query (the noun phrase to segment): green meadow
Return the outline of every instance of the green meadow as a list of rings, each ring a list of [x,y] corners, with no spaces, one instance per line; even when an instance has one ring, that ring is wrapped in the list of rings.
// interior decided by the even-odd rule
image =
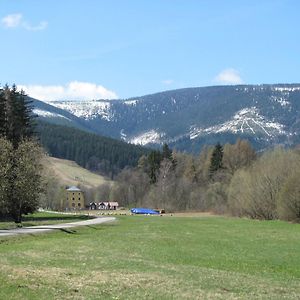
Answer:
[[[56,224],[73,222],[87,220],[85,219],[89,219],[89,217],[85,215],[72,215],[56,213],[40,212],[36,213],[23,216],[22,222],[22,226],[24,227],[44,225],[51,225]],[[8,220],[9,221],[1,221],[0,224],[0,230],[14,229],[18,227],[16,223],[12,221]]]
[[[0,299],[300,299],[300,225],[277,221],[258,221],[211,216],[197,217],[187,217],[119,216],[115,222],[101,225],[83,227],[70,231],[57,231],[52,233],[0,239]]]

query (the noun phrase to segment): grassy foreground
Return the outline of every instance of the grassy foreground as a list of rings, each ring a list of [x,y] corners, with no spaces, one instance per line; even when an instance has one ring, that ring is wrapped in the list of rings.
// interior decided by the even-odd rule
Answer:
[[[117,222],[99,226],[79,228],[74,234],[59,232],[29,236],[0,239],[0,299],[299,299],[300,291],[300,225],[274,221],[257,221],[216,217],[162,217],[124,216],[118,218]]]

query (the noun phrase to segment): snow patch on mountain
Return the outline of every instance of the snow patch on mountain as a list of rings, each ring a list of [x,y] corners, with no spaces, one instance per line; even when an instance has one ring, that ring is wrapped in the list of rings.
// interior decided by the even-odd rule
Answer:
[[[270,121],[265,117],[261,115],[256,107],[252,107],[248,108],[245,108],[239,111],[233,116],[231,120],[217,125],[206,128],[201,128],[194,126],[191,127],[189,135],[191,140],[201,136],[214,133],[218,133],[231,132],[235,134],[241,133],[260,134],[266,135],[269,137],[273,137],[279,135],[286,134],[284,129],[284,125],[279,123]]]
[[[137,104],[138,100],[127,100],[123,102],[123,103],[127,105],[134,106]]]
[[[298,91],[300,90],[300,86],[294,86],[292,87],[273,87],[274,92],[275,91],[284,92],[289,92]]]
[[[160,144],[162,143],[161,138],[165,135],[164,133],[160,133],[154,130],[150,130],[132,138],[131,139],[127,139],[127,142],[138,145],[156,144]]]
[[[105,120],[110,121],[113,119],[113,115],[111,111],[111,103],[108,101],[94,100],[92,101],[59,101],[51,102],[50,104],[61,109],[63,109],[67,111],[80,118],[84,118],[86,120],[90,120],[100,116],[100,118],[104,119]]]
[[[33,109],[33,113],[37,115],[42,117],[55,118],[55,117],[67,119],[67,120],[71,121],[70,119],[60,114],[55,113],[39,109]]]
[[[125,141],[126,141],[127,133],[126,135],[124,129],[121,129],[120,134],[120,138]]]
[[[271,96],[271,101],[279,103],[282,107],[286,107],[290,105],[291,103],[288,101],[287,101],[286,97],[282,96],[276,97],[278,96]]]

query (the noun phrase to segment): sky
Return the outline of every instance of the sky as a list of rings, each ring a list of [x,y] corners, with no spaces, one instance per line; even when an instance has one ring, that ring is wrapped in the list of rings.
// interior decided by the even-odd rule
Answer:
[[[139,0],[65,0],[61,1],[45,0],[0,0],[0,84],[16,84],[31,96],[46,101],[69,99],[80,100],[127,98],[168,90],[190,87],[235,84],[300,83],[300,30],[299,21],[300,1],[296,0]]]

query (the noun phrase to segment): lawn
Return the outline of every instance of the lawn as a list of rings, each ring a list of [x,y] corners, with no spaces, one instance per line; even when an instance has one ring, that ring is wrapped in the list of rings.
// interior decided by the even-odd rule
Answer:
[[[59,232],[29,236],[5,238],[0,240],[0,299],[6,299],[299,299],[300,291],[300,225],[276,221],[258,221],[220,217],[181,217],[119,216],[116,222],[103,225],[78,228],[75,233]]]
[[[89,219],[89,217],[85,215],[74,215],[62,214],[43,212],[39,212],[37,213],[31,214],[23,216],[22,225],[24,227],[31,226],[48,225],[62,223],[66,223],[80,221],[84,220]],[[7,229],[13,229],[18,227],[16,223],[12,221],[0,221],[0,230]]]

